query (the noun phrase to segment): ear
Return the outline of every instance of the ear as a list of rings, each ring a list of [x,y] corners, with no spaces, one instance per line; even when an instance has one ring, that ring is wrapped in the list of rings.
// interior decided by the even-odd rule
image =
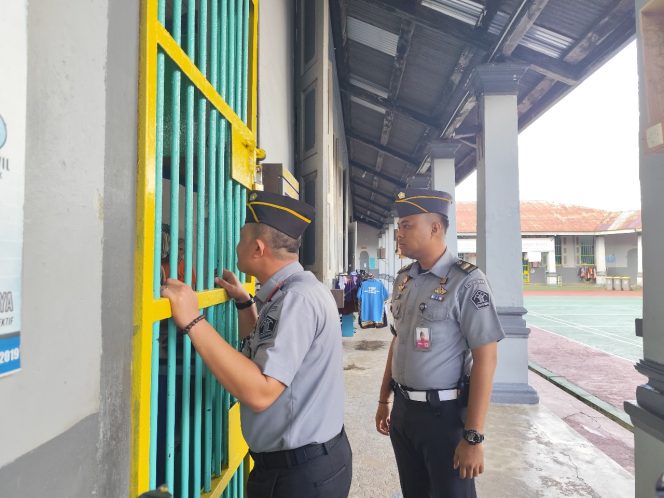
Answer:
[[[261,239],[257,238],[258,239],[254,239],[254,244],[255,244],[253,252],[253,256],[256,258],[262,257],[265,255],[268,248],[267,244]]]
[[[432,236],[442,235],[443,231],[443,227],[444,228],[441,222],[436,220],[431,223],[431,232]]]

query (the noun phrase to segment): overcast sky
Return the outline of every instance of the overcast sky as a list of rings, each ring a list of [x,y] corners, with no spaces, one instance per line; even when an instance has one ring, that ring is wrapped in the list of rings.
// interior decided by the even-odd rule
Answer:
[[[612,210],[640,209],[640,188],[638,174],[638,80],[636,62],[636,46],[634,41],[520,134],[519,141],[520,192],[522,200],[544,200]],[[457,187],[456,195],[457,201],[476,201],[476,172]]]

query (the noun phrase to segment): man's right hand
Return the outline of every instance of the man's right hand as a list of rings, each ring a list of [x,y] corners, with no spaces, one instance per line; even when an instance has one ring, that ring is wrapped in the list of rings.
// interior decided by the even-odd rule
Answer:
[[[245,302],[250,299],[250,295],[234,273],[227,269],[223,269],[222,278],[216,277],[215,282],[217,285],[226,290],[230,298],[235,300],[238,302]]]
[[[390,425],[390,409],[389,404],[379,403],[376,413],[375,420],[376,424],[376,428],[378,432],[384,435],[389,435]]]

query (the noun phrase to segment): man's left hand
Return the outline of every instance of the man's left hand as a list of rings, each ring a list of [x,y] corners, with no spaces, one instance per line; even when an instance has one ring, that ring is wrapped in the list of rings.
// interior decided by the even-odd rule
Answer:
[[[161,296],[169,299],[171,305],[172,315],[178,328],[184,328],[193,320],[200,315],[197,296],[191,287],[176,279],[169,278],[161,288]]]
[[[467,441],[463,440],[459,442],[459,443],[455,451],[454,458],[454,469],[459,469],[459,474],[462,479],[470,479],[479,476],[484,470],[484,452],[482,444],[470,445]]]

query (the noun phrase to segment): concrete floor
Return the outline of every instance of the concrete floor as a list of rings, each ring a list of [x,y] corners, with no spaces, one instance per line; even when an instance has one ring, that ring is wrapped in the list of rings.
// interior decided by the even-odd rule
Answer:
[[[536,406],[491,405],[486,432],[486,472],[477,480],[478,494],[486,498],[573,497],[627,498],[634,495],[634,479],[631,474],[566,423],[543,403]],[[346,381],[346,429],[354,452],[353,481],[350,494],[351,498],[397,498],[401,497],[397,471],[389,438],[378,434],[375,429],[374,418],[379,388],[391,335],[387,329],[356,330],[354,338],[344,338]]]

